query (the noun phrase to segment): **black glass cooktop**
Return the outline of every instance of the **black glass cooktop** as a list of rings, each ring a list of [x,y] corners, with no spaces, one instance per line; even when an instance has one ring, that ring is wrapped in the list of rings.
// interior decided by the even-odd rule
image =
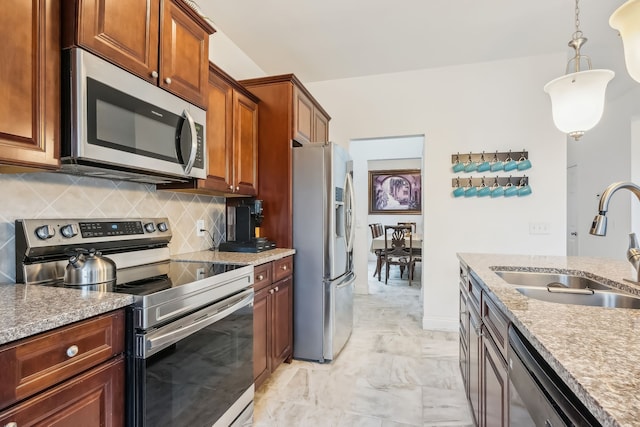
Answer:
[[[246,265],[220,263],[181,261],[168,261],[157,263],[117,270],[115,285],[99,286],[90,285],[84,286],[65,286],[62,282],[54,285],[72,288],[92,289],[110,292],[129,294],[139,296],[145,296],[160,292],[170,288],[174,288],[200,281],[244,267]]]

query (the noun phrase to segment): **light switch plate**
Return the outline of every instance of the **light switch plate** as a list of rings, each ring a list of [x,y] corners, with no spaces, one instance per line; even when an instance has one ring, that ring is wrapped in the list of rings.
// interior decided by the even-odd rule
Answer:
[[[533,223],[529,223],[529,234],[532,235],[543,235],[550,234],[550,224],[546,222],[537,222]]]

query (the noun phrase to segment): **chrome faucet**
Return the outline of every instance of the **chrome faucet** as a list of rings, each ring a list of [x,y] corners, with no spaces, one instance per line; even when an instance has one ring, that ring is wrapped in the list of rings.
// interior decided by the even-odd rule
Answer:
[[[607,219],[606,214],[608,210],[609,201],[614,193],[621,189],[626,189],[630,191],[640,200],[640,186],[630,182],[615,182],[608,186],[602,194],[599,203],[599,214],[595,216],[590,230],[590,234],[598,236],[602,236],[606,235],[607,223]],[[627,259],[633,266],[636,271],[636,276],[635,280],[624,279],[633,282],[640,283],[640,248],[635,233],[629,234],[629,247],[627,251]]]

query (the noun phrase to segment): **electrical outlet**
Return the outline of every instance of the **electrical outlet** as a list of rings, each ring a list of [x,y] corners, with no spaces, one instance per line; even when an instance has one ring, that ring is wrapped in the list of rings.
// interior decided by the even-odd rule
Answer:
[[[196,236],[199,237],[204,237],[205,233],[204,235],[205,232],[203,231],[205,226],[204,221],[203,219],[200,219],[196,221]]]

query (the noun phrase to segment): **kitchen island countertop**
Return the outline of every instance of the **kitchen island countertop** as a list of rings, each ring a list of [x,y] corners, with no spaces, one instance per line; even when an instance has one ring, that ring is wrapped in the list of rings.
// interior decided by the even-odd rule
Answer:
[[[263,264],[283,258],[295,254],[295,249],[277,248],[257,253],[250,253],[232,252],[212,251],[208,250],[172,255],[171,259],[178,261],[193,261],[216,262],[245,264],[258,265]]]
[[[60,287],[53,287],[37,285],[13,284],[0,284],[0,345],[46,331],[78,321],[124,307],[133,303],[132,295],[98,292],[84,292],[80,290]]]
[[[508,284],[493,271],[501,270],[560,272],[585,275],[631,293],[640,294],[640,288],[622,280],[636,276],[629,262],[602,258],[458,253],[458,258],[472,270],[484,282],[489,292],[511,321],[525,336],[569,387],[604,426],[640,426],[640,320],[640,309],[607,308],[551,303],[526,297],[515,290],[515,286]]]

